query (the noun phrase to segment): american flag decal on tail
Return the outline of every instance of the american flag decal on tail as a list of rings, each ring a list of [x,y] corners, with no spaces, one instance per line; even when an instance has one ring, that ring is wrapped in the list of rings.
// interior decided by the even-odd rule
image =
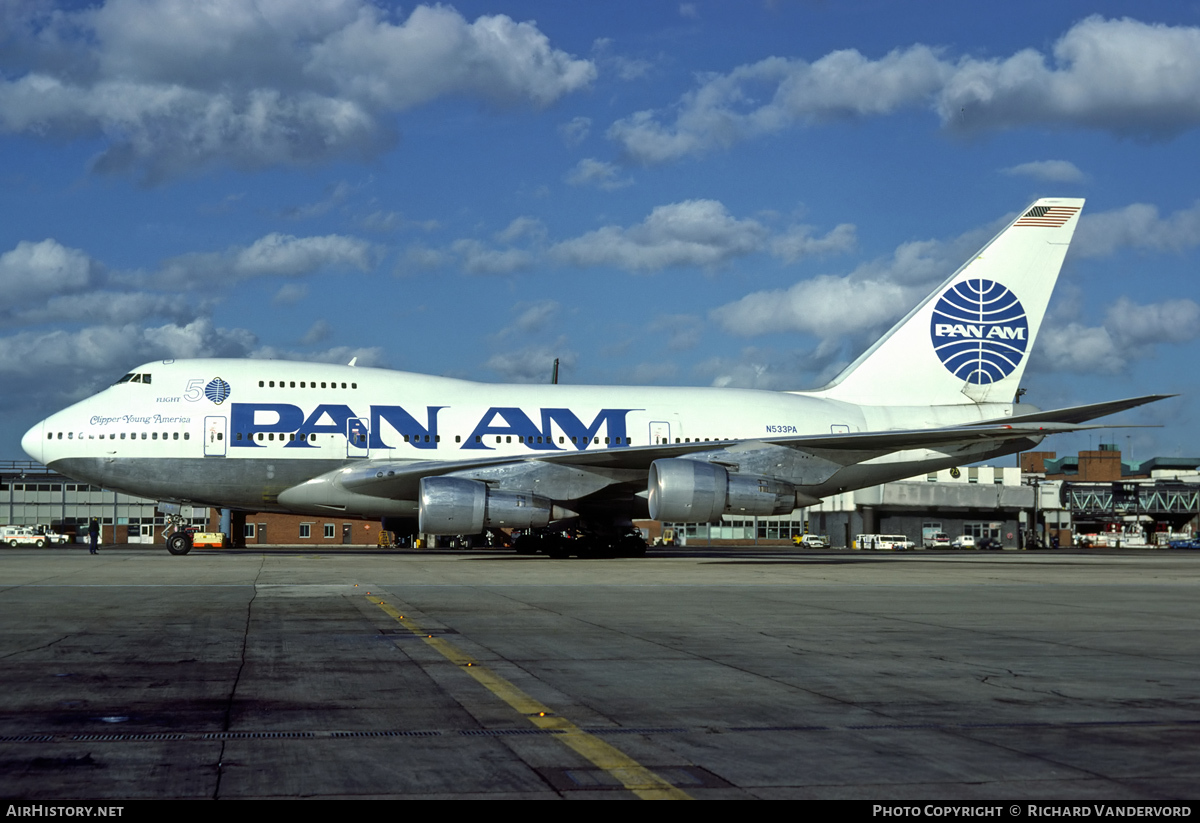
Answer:
[[[1016,221],[1014,226],[1061,227],[1080,210],[1079,207],[1055,206],[1037,206],[1032,208]]]

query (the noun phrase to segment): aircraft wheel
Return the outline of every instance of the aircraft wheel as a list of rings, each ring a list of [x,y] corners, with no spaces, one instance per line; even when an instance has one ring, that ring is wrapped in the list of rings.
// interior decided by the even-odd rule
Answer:
[[[177,532],[169,537],[166,544],[168,552],[174,555],[186,555],[192,548],[191,542],[187,534],[181,532]]]

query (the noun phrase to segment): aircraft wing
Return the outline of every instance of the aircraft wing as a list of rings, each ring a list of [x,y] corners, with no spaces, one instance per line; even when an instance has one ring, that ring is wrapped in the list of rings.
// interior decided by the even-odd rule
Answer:
[[[798,435],[747,440],[711,441],[544,453],[518,458],[506,454],[463,461],[427,461],[372,459],[355,462],[287,490],[280,502],[320,504],[333,491],[397,500],[416,500],[421,478],[451,475],[486,482],[499,488],[524,489],[556,500],[577,500],[618,485],[643,486],[647,470],[655,460],[705,455],[702,459],[718,463],[750,466],[769,454],[791,453],[817,455],[825,473],[871,458],[909,449],[947,450],[981,443],[1040,438],[1054,434],[1109,426],[1084,422],[1159,400],[1171,395],[1153,395],[1029,414],[968,425],[909,430]]]

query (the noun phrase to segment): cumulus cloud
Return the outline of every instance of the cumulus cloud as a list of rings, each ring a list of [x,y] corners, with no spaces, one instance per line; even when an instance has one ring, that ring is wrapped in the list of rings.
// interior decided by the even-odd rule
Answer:
[[[813,237],[814,227],[801,225],[791,227],[783,234],[773,239],[771,245],[772,254],[790,263],[809,257],[849,252],[856,246],[856,227],[852,224],[840,224],[823,237]]]
[[[23,332],[0,339],[0,374],[28,377],[51,374],[56,380],[69,378],[91,383],[96,372],[112,377],[112,373],[141,362],[158,359],[208,357],[242,357],[247,355],[256,341],[254,335],[246,330],[216,328],[210,318],[201,318],[185,324],[172,323],[148,329],[134,324],[89,326],[77,331]]]
[[[557,357],[560,362],[560,375],[566,370],[573,369],[577,361],[577,353],[565,348],[565,339],[560,338],[554,345],[530,346],[514,351],[496,353],[483,366],[499,375],[505,382],[526,383],[550,383],[552,375],[554,361]]]
[[[0,81],[0,132],[71,137],[99,135],[106,146],[93,165],[98,172],[135,172],[151,183],[217,162],[249,169],[276,164],[311,164],[341,157],[370,157],[393,142],[388,117],[444,96],[466,96],[494,105],[546,105],[589,84],[597,73],[594,64],[554,48],[533,23],[519,23],[504,15],[482,16],[470,23],[449,6],[418,6],[402,21],[367,0],[304,0],[298,4],[225,0],[200,4],[177,0],[109,0],[95,9],[46,13],[40,4],[24,4],[8,14],[5,79]]]
[[[561,310],[560,304],[553,300],[545,300],[530,304],[520,304],[514,308],[520,312],[513,324],[515,328],[523,332],[530,333],[542,330]]]
[[[1143,23],[1132,19],[1109,20],[1094,15],[1074,25],[1052,46],[1053,60],[1029,48],[1003,60],[961,60],[939,94],[937,109],[947,127],[959,131],[995,130],[1036,124],[1096,129],[1124,136],[1167,138],[1200,124],[1200,28]]]
[[[118,325],[142,321],[155,317],[168,318],[182,324],[212,309],[208,301],[197,302],[192,296],[177,294],[160,294],[141,292],[115,292],[101,290],[69,295],[56,296],[42,305],[13,314],[13,320],[23,324],[38,324],[73,320],[79,322],[103,322],[109,325]]]
[[[877,334],[908,311],[938,283],[950,275],[995,233],[994,225],[973,230],[946,241],[934,240],[911,241],[899,245],[892,255],[864,263],[846,275],[822,275],[798,282],[789,288],[758,291],[713,310],[710,315],[729,333],[746,336],[780,332],[797,332],[811,334],[827,341],[853,336]],[[829,236],[838,236],[837,228]]]
[[[272,232],[248,246],[234,247],[218,253],[195,253],[179,256],[166,261],[153,278],[154,283],[196,287],[262,276],[292,277],[305,275],[328,268],[351,268],[366,272],[374,266],[375,251],[370,244],[360,239],[341,235],[301,237]]]
[[[713,387],[744,388],[766,390],[798,390],[811,383],[811,379],[805,376],[810,369],[805,355],[793,352],[781,353],[769,349],[746,347],[733,357],[714,357],[697,364],[694,369],[695,373],[709,380]]]
[[[38,242],[21,241],[13,250],[0,254],[0,290],[7,308],[27,301],[43,299],[52,295],[82,290],[92,284],[96,264],[82,251],[66,247],[51,238]]]
[[[1163,140],[1200,125],[1200,28],[1143,23],[1132,19],[1108,20],[1094,15],[1074,25],[1054,44],[1051,57],[1029,48],[1004,59],[956,58],[920,43],[873,60],[854,50],[835,51],[812,62],[774,57],[708,77],[668,109],[640,111],[613,124],[607,133],[636,163],[660,163],[700,154],[794,126],[890,114],[902,109],[924,108],[936,112],[944,129],[954,133],[974,133],[1029,126],[1094,129],[1125,136]]]
[[[692,315],[676,314],[672,315],[663,315],[655,319],[650,326],[650,330],[656,332],[665,332],[668,336],[668,348],[674,350],[684,350],[694,348],[700,341],[706,327],[700,317]]]
[[[613,266],[632,271],[653,271],[676,266],[715,266],[762,249],[769,231],[755,220],[734,218],[720,202],[709,200],[690,200],[655,208],[641,224],[627,228],[609,226],[557,244],[548,251],[555,260],[575,266]]]
[[[629,186],[633,184],[633,179],[626,177],[621,177],[621,170],[614,164],[592,158],[581,159],[568,173],[565,179],[568,184],[576,186],[592,185],[607,191],[615,190]]]
[[[1026,176],[1049,182],[1076,183],[1083,182],[1087,177],[1072,162],[1061,160],[1047,160],[1028,162],[1004,169],[1001,172],[1011,176]]]
[[[1070,254],[1082,258],[1107,257],[1124,247],[1150,251],[1178,253],[1200,245],[1200,200],[1192,206],[1178,211],[1168,217],[1160,217],[1157,207],[1140,203],[1109,211],[1081,215]]]
[[[1110,374],[1124,373],[1134,361],[1151,356],[1156,345],[1188,343],[1200,337],[1200,305],[1190,299],[1180,299],[1152,304],[1137,304],[1126,297],[1121,297],[1107,310],[1103,325],[1091,327],[1075,322],[1062,325],[1048,323],[1042,328],[1030,367],[1044,371]]]
[[[388,361],[382,347],[360,347],[338,346],[323,350],[309,351],[297,351],[270,346],[260,346],[249,352],[246,356],[253,359],[268,359],[326,363],[347,365],[352,359],[356,360],[355,365],[361,367],[388,367]]]
[[[880,328],[904,313],[916,300],[916,290],[887,280],[864,280],[828,275],[823,275],[794,284],[791,288],[756,292],[714,310],[711,315],[729,333],[748,336],[777,332],[804,332],[823,338],[837,337]]]
[[[667,113],[642,111],[613,124],[606,134],[619,143],[630,158],[640,163],[657,163],[723,148],[746,139],[777,132],[796,123],[812,123],[890,113],[902,107],[930,101],[951,71],[928,46],[915,46],[905,50],[896,50],[873,62],[854,49],[833,52],[812,63],[774,57],[707,79],[699,89],[688,93]]]
[[[508,274],[530,268],[535,260],[533,254],[525,249],[509,248],[503,249],[491,248],[477,240],[469,239],[461,239],[451,244],[451,249],[459,258],[464,271],[474,274]]]
[[[589,117],[578,116],[558,127],[559,134],[567,145],[572,146],[577,146],[583,142],[589,135],[592,123]]]
[[[300,340],[305,344],[312,344],[324,341],[330,338],[333,333],[333,327],[329,322],[323,319],[317,319]]]
[[[406,251],[401,270],[440,267],[455,259],[465,272],[480,274],[507,274],[526,270],[541,262],[581,268],[608,266],[634,272],[653,272],[668,268],[694,266],[712,269],[754,253],[769,253],[791,264],[807,257],[843,253],[855,246],[855,226],[843,223],[821,237],[812,226],[792,226],[777,234],[756,219],[735,217],[717,200],[690,200],[656,207],[643,221],[631,226],[611,225],[557,242],[549,242],[547,227],[537,219],[521,216],[486,241],[470,238],[455,240],[442,250],[413,245]]]
[[[307,286],[301,283],[286,283],[280,288],[272,298],[272,304],[279,306],[288,306],[297,304],[308,295],[308,290]]]

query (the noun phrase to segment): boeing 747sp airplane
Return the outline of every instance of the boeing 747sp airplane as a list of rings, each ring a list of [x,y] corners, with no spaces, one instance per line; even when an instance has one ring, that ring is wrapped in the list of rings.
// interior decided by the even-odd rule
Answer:
[[[1083,428],[1086,421],[1160,399],[1157,395],[1043,412],[1014,400],[1084,200],[1047,198],[1032,204],[828,385],[818,390],[775,392],[738,389],[486,384],[370,368],[272,360],[164,360],[141,365],[104,391],[51,416],[28,431],[21,444],[30,457],[83,482],[168,503],[299,513],[409,519],[423,534],[473,534],[500,527],[528,530],[523,548],[565,553],[564,530],[578,528],[588,538],[570,542],[577,551],[642,553],[646,545],[629,530],[633,518],[716,523],[724,513],[753,516],[787,513],[833,494],[1029,449],[1049,434]],[[190,548],[186,532],[176,531],[167,540],[173,553]]]

